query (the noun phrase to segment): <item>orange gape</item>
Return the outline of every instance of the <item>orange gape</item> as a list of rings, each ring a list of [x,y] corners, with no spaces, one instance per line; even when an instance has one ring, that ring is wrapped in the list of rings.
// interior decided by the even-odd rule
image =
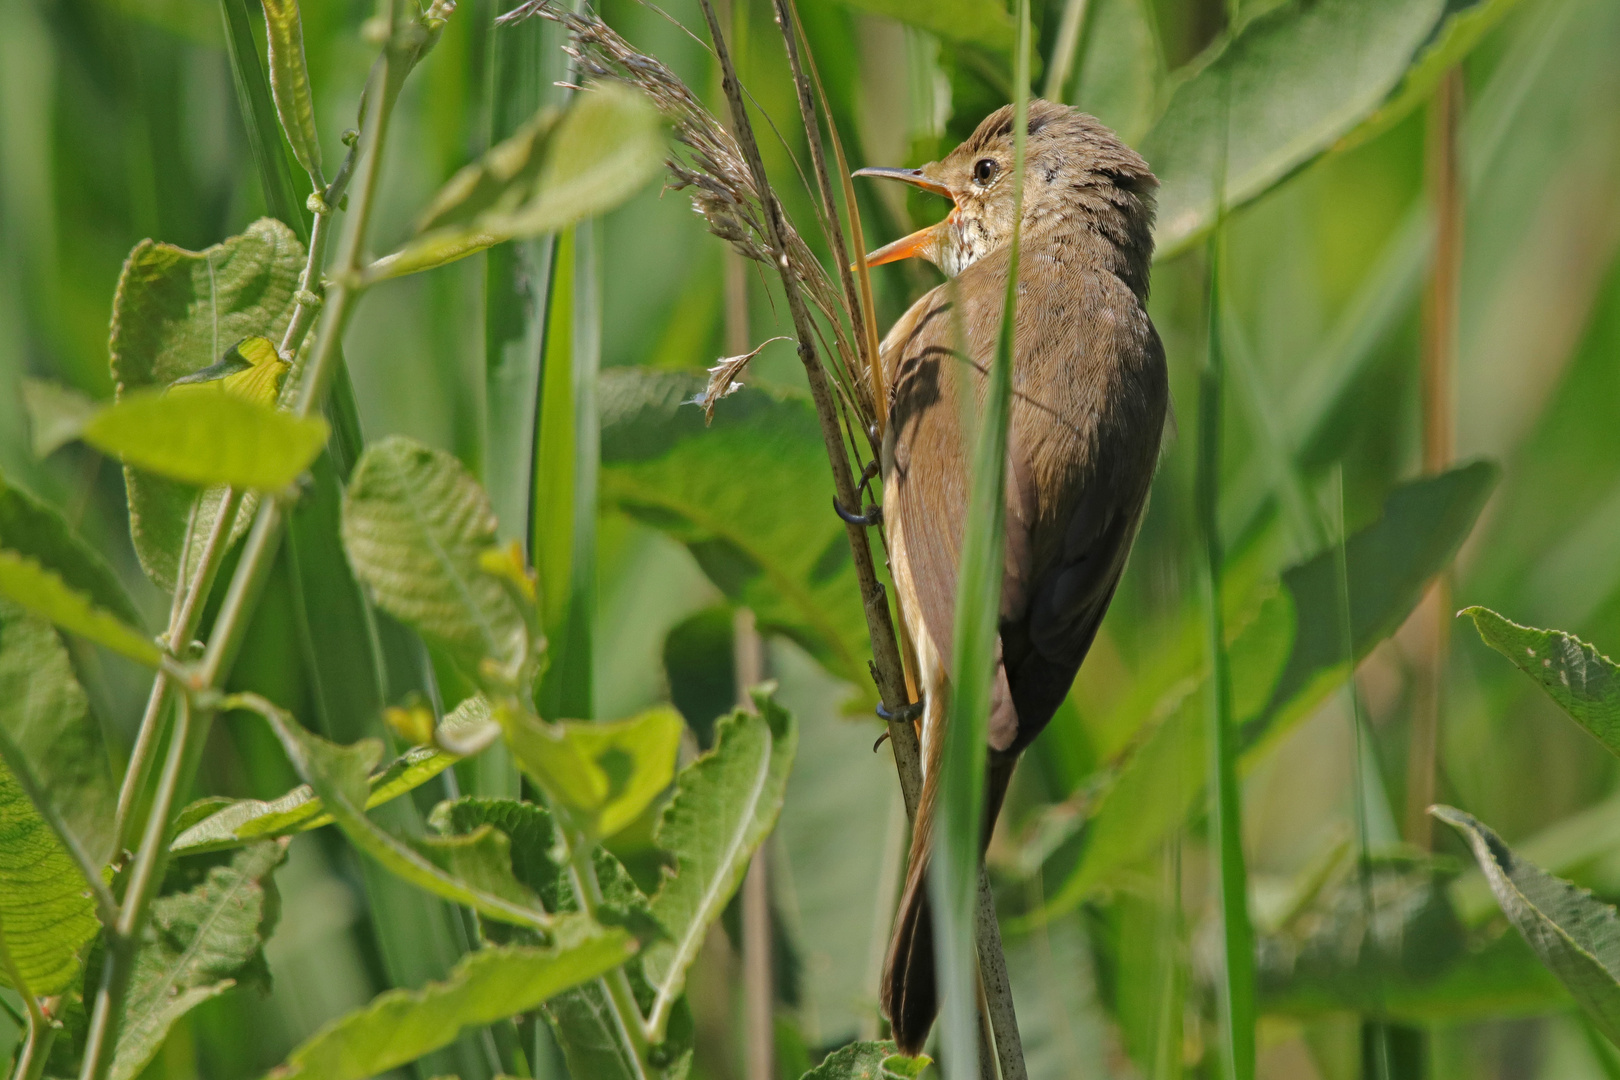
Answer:
[[[1019,755],[1043,728],[1067,692],[1109,605],[1146,504],[1169,406],[1164,349],[1146,311],[1156,182],[1146,163],[1098,121],[1072,108],[1037,100],[1029,108],[1024,175],[1006,507],[1006,546],[996,678],[991,699],[985,843]],[[962,427],[964,394],[979,402],[996,344],[1009,274],[1013,225],[1013,109],[1006,106],[984,120],[974,134],[942,160],[916,169],[862,169],[856,174],[896,179],[945,195],[955,204],[944,220],[873,252],[870,264],[921,256],[957,280],[955,291],[941,285],[917,301],[890,330],[880,349],[890,408],[883,447],[884,519],[893,573],[922,681],[924,782],[901,905],[885,967],[880,997],[901,1051],[920,1052],[937,1010],[933,942],[926,881],[948,693],[958,567],[970,465]],[[948,309],[960,297],[960,316]]]

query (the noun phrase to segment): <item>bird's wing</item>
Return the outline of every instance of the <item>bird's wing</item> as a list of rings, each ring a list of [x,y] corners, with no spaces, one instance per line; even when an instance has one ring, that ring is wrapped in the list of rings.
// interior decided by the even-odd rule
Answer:
[[[1018,321],[1018,359],[1008,451],[1006,554],[1001,611],[1001,641],[1010,703],[992,714],[991,745],[998,749],[1019,749],[1033,739],[1062,701],[1113,596],[1144,506],[1158,448],[1167,398],[1161,345],[1135,298],[1113,280],[1047,297],[1021,285]],[[970,465],[960,422],[962,393],[982,394],[1000,315],[1005,269],[988,258],[962,274],[963,311],[958,332],[945,286],[937,289],[908,312],[906,337],[890,336],[893,368],[885,516],[903,532],[903,553],[917,614],[949,671],[962,528],[966,517]],[[989,281],[966,280],[982,267]]]

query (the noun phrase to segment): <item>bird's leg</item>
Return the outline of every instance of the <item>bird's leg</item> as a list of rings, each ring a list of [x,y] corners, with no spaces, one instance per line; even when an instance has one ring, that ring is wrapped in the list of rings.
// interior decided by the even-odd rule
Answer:
[[[903,706],[891,713],[880,701],[875,710],[878,717],[886,722],[892,723],[897,721],[914,722],[921,714],[924,707],[923,702],[919,701]]]
[[[835,496],[833,502],[834,510],[842,520],[851,525],[866,526],[880,525],[883,521],[882,507],[874,502],[868,502],[864,513],[854,513],[843,508]],[[879,464],[875,458],[866,465],[856,486],[858,498],[878,472]]]

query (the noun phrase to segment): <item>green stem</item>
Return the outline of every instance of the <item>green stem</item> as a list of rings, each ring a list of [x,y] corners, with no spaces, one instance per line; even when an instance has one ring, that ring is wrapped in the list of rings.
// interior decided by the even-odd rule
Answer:
[[[1207,612],[1207,641],[1212,669],[1207,738],[1211,789],[1214,794],[1210,825],[1218,850],[1218,908],[1223,931],[1224,975],[1218,992],[1223,1038],[1224,1075],[1233,1080],[1252,1080],[1255,1068],[1254,969],[1252,934],[1247,912],[1246,869],[1242,852],[1240,791],[1236,771],[1237,742],[1232,717],[1231,673],[1225,643],[1222,570],[1223,554],[1218,525],[1219,478],[1224,367],[1220,303],[1223,228],[1218,225],[1211,244],[1209,357],[1200,376],[1197,511],[1203,551]]]
[[[15,991],[21,996],[27,1012],[25,1040],[14,1074],[15,1080],[40,1080],[57,1030],[51,1025],[38,1000],[29,989],[14,961],[7,946],[3,928],[0,928],[0,970]]]
[[[300,307],[324,306],[327,310],[320,323],[308,371],[303,374],[292,412],[305,417],[318,409],[339,362],[341,335],[359,290],[358,277],[392,110],[405,72],[420,56],[433,33],[418,20],[404,18],[401,5],[392,7],[387,46],[374,67],[366,95],[373,104],[366,112],[359,144],[359,184],[338,257],[337,281],[324,305],[312,305],[301,296]],[[188,701],[179,712],[162,775],[116,926],[109,932],[106,961],[91,1018],[80,1080],[103,1080],[110,1067],[125,996],[149,902],[160,877],[171,815],[178,793],[189,786],[213,713],[202,709],[194,726]],[[188,689],[195,694],[215,688],[228,671],[247,629],[249,614],[272,565],[286,521],[287,507],[268,497],[261,504],[202,659]],[[325,250],[311,238],[312,255]]]
[[[183,657],[200,620],[203,604],[228,548],[231,526],[240,503],[239,493],[227,488],[222,495],[219,512],[197,562],[197,568],[188,584],[176,593],[166,637],[171,654]],[[115,820],[115,852],[123,851],[132,833],[143,827],[136,814],[137,801],[147,786],[153,756],[160,741],[161,719],[172,680],[167,672],[160,670],[154,677],[146,708],[120,791]],[[182,569],[191,561],[188,554],[181,561]],[[193,533],[188,524],[187,549]],[[193,507],[193,520],[203,495]]]
[[[620,1036],[633,1055],[637,1071],[637,1080],[646,1080],[657,1075],[657,1071],[650,1063],[650,1047],[645,1023],[622,965],[600,980],[608,995]],[[579,900],[581,910],[595,922],[602,901],[602,894],[591,856],[591,849],[581,836],[569,835],[569,867],[574,891]]]

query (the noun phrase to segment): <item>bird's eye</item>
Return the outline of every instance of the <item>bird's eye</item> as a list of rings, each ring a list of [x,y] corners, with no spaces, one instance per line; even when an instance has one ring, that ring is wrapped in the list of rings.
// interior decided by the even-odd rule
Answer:
[[[994,159],[980,159],[974,166],[973,175],[974,181],[981,185],[986,185],[994,178],[998,170],[998,164]]]

